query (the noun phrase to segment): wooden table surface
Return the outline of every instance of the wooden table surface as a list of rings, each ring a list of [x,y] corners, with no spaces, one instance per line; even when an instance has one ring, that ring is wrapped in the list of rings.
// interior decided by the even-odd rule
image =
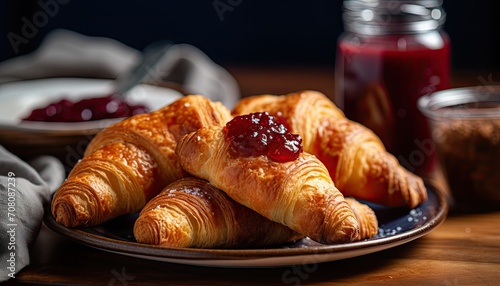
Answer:
[[[31,253],[31,264],[17,274],[15,279],[11,279],[7,284],[12,285],[22,284],[79,285],[324,285],[402,285],[496,285],[500,280],[500,212],[494,212],[475,214],[461,214],[450,212],[446,220],[438,228],[421,238],[387,250],[353,258],[311,265],[301,265],[272,268],[218,268],[191,266],[153,261],[104,252],[85,246],[53,232],[44,225]],[[333,69],[303,68],[277,68],[264,69],[257,67],[250,68],[230,67],[228,69],[240,84],[243,96],[264,93],[280,94],[303,89],[315,89],[323,92],[330,96],[333,94]],[[467,85],[480,84],[478,77],[488,78],[488,73],[473,73],[466,75],[457,76],[456,85]],[[442,184],[437,184],[439,189],[446,191]]]

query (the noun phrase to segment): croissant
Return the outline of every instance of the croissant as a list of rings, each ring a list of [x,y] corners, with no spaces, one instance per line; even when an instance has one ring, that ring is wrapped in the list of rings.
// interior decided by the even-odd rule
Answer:
[[[139,215],[134,226],[134,236],[138,242],[159,245],[169,247],[222,248],[260,247],[285,243],[302,237],[302,236],[283,225],[269,220],[229,198],[225,193],[211,185],[208,181],[194,177],[188,177],[176,181],[170,184],[158,195],[148,202]]]
[[[121,215],[139,211],[150,199],[156,195],[169,183],[188,175],[181,167],[175,154],[175,148],[179,137],[203,126],[214,125],[223,125],[231,118],[230,111],[218,102],[212,102],[203,96],[193,95],[183,97],[156,111],[131,117],[104,129],[91,140],[81,161],[74,166],[67,179],[56,192],[53,199],[51,209],[56,221],[67,227],[87,226],[96,225]]]
[[[362,203],[351,197],[346,197],[345,199],[350,206],[353,211],[356,218],[360,226],[360,231],[358,236],[356,240],[361,240],[371,238],[378,233],[378,221],[375,212],[367,205]]]
[[[273,115],[282,117],[288,124],[291,132],[301,134],[303,141],[303,147],[305,151],[315,155],[325,164],[336,186],[344,195],[379,204],[388,206],[412,208],[427,200],[427,192],[422,179],[405,169],[392,154],[388,153],[380,139],[368,128],[345,117],[342,111],[322,93],[314,91],[303,91],[282,96],[270,95],[260,95],[243,98],[233,109],[233,116],[262,111],[266,111]]]
[[[176,151],[180,162],[184,169],[194,175],[209,181],[213,185],[228,194],[232,199],[271,220],[285,225],[293,230],[321,243],[328,244],[350,242],[357,238],[359,234],[359,226],[353,212],[343,196],[335,187],[324,165],[313,155],[302,152],[296,160],[281,162],[273,161],[267,155],[251,156],[243,156],[234,151],[230,141],[226,137],[225,132],[221,126],[212,126],[202,128],[181,138],[178,143]]]

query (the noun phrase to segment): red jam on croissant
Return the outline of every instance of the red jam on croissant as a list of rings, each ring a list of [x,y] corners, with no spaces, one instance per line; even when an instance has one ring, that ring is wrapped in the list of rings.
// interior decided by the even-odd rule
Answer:
[[[298,135],[290,133],[283,123],[276,117],[270,115],[266,112],[258,112],[250,114],[238,116],[228,122],[224,130],[226,133],[227,139],[231,141],[233,148],[243,156],[251,156],[266,155],[271,159],[278,162],[292,161],[298,158],[299,154],[303,151],[302,144],[302,138]]]

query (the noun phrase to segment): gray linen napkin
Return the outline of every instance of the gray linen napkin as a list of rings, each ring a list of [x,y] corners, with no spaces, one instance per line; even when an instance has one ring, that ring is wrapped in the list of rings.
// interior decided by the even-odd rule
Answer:
[[[30,263],[29,248],[36,238],[41,226],[45,208],[49,203],[52,194],[63,181],[65,177],[65,172],[62,164],[55,158],[48,156],[41,156],[28,163],[21,160],[0,146],[0,282],[15,278],[16,274]]]

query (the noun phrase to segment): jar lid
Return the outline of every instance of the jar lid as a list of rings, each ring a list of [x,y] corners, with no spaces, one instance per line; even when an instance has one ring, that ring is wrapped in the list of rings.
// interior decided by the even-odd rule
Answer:
[[[442,7],[442,0],[416,0],[412,1],[408,0],[345,0],[343,3],[343,22],[347,31],[367,35],[401,34],[410,33],[420,33],[439,29],[444,23],[446,19],[446,14]]]

